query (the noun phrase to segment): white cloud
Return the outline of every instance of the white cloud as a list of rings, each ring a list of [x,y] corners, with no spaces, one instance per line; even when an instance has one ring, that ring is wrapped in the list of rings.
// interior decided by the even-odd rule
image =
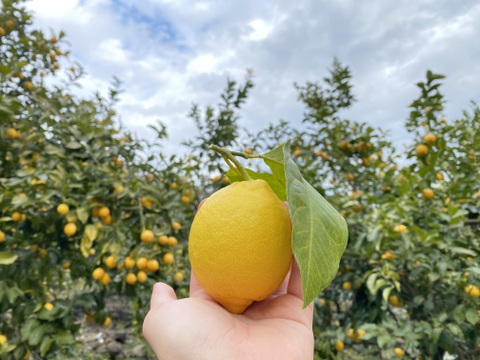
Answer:
[[[247,37],[248,40],[257,41],[263,40],[263,39],[267,38],[272,31],[274,27],[273,25],[268,23],[261,19],[255,19],[249,23],[249,25],[252,29],[253,30]]]
[[[178,151],[177,144],[193,134],[192,123],[186,117],[191,103],[216,104],[228,77],[241,81],[247,68],[254,68],[256,85],[244,109],[241,124],[255,131],[280,118],[300,124],[302,116],[302,105],[297,102],[293,82],[318,81],[325,75],[335,55],[353,71],[354,90],[359,102],[344,114],[351,119],[398,129],[408,113],[407,106],[418,93],[414,84],[422,79],[427,68],[448,75],[444,90],[451,98],[447,115],[458,116],[471,97],[478,96],[480,80],[471,75],[479,72],[480,46],[475,36],[480,32],[480,6],[473,0],[454,3],[447,0],[390,3],[378,0],[330,2],[309,0],[299,2],[266,0],[262,2],[247,0],[242,2],[205,0],[196,2],[181,0],[118,0],[114,3],[107,0],[33,0],[27,4],[35,12],[34,23],[46,29],[64,29],[72,46],[72,57],[84,65],[87,75],[82,81],[82,94],[99,90],[105,93],[113,75],[123,80],[125,90],[118,108],[124,124],[145,136],[149,133],[145,125],[159,119],[165,122],[171,137],[170,147]],[[401,132],[396,130],[391,136],[403,141]]]

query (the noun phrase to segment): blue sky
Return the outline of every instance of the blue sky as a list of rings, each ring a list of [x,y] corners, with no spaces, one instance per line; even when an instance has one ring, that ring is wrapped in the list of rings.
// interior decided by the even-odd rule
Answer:
[[[28,5],[34,12],[35,25],[46,29],[65,30],[71,45],[72,56],[83,65],[87,74],[82,81],[84,95],[98,90],[106,92],[113,76],[122,79],[125,90],[118,108],[123,124],[141,137],[151,136],[147,125],[160,120],[166,124],[171,138],[165,148],[171,152],[177,151],[179,142],[194,135],[194,124],[186,116],[193,101],[201,105],[216,104],[228,77],[242,81],[248,67],[255,71],[255,87],[243,110],[240,125],[255,131],[263,128],[269,123],[284,119],[294,124],[301,124],[303,108],[298,102],[293,82],[319,81],[325,75],[335,56],[352,70],[354,90],[358,102],[344,113],[345,117],[390,130],[391,138],[398,146],[405,143],[404,121],[408,114],[408,105],[418,94],[415,83],[424,79],[426,69],[447,75],[444,88],[447,101],[445,115],[450,119],[461,116],[462,109],[468,109],[470,100],[480,100],[480,43],[477,39],[480,33],[480,2],[473,0],[455,2],[448,0],[426,0],[394,2],[378,0],[339,0],[335,1],[317,0],[290,1],[284,0],[245,1],[133,0],[31,0]]]

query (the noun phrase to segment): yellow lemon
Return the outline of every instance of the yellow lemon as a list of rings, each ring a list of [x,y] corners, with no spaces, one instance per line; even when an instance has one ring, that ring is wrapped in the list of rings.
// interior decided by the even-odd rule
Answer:
[[[428,150],[429,151],[427,146],[423,144],[419,144],[416,148],[416,152],[418,156],[425,156],[428,154]]]
[[[338,339],[337,339],[335,344],[335,348],[337,352],[339,352],[343,351],[345,346],[343,341]]]
[[[234,183],[216,192],[205,201],[193,220],[189,238],[189,251],[192,269],[200,285],[216,300],[232,313],[242,313],[255,301],[260,301],[270,296],[282,283],[289,269],[292,257],[291,246],[291,223],[288,210],[264,180],[253,180]]]
[[[143,230],[140,235],[140,237],[141,241],[145,243],[149,243],[153,241],[154,237],[154,233],[150,230]]]
[[[171,226],[174,231],[179,230],[182,228],[181,224],[177,221],[173,221],[175,222],[172,222]]]
[[[174,274],[173,278],[176,283],[179,283],[183,281],[184,280],[184,276],[182,272],[178,271]]]
[[[133,273],[128,273],[126,276],[126,283],[130,285],[134,285],[137,281],[137,276]]]
[[[110,209],[108,207],[104,206],[102,207],[98,210],[98,215],[101,219],[102,218],[106,217],[110,215]]]
[[[396,356],[401,358],[402,356],[403,358],[404,353],[403,349],[402,349],[398,347],[397,346],[394,350],[394,352]]]
[[[424,188],[422,191],[422,195],[425,199],[429,200],[433,198],[434,196],[434,191],[432,189],[428,188]]]
[[[134,261],[131,257],[127,257],[126,259],[125,257],[124,264],[123,263],[124,267],[124,268],[128,269],[132,269],[135,265],[135,259]]]
[[[64,227],[64,233],[69,237],[73,236],[76,233],[77,229],[76,225],[73,223],[67,223]]]
[[[475,285],[471,284],[465,287],[465,289],[464,289],[467,294],[472,297],[480,297],[480,288]]]
[[[66,215],[69,211],[69,206],[67,204],[61,203],[63,204],[58,205],[56,211],[61,215]]]
[[[0,346],[1,346],[7,343],[8,340],[6,336],[2,334],[0,334]]]

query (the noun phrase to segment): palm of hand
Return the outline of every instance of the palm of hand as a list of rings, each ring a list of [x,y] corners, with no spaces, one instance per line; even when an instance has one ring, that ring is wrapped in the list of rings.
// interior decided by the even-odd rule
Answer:
[[[313,306],[311,305],[302,311],[302,294],[298,267],[294,263],[291,271],[278,291],[268,299],[253,304],[241,315],[231,314],[216,302],[200,287],[192,273],[190,298],[177,300],[172,288],[167,285],[159,283],[155,285],[151,302],[151,309],[144,322],[144,336],[160,360],[204,359],[290,359],[312,359],[314,342],[312,328]]]

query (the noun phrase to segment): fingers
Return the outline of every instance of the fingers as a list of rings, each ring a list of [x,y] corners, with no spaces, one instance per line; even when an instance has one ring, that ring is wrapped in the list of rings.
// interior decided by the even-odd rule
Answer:
[[[300,270],[295,260],[296,259],[293,259],[291,268],[290,277],[287,290],[287,293],[299,298],[299,299],[303,301],[303,295],[301,278],[300,274]]]
[[[178,299],[172,287],[164,283],[159,282],[154,285],[150,301],[150,308],[152,309],[161,305],[167,302],[174,301]]]

